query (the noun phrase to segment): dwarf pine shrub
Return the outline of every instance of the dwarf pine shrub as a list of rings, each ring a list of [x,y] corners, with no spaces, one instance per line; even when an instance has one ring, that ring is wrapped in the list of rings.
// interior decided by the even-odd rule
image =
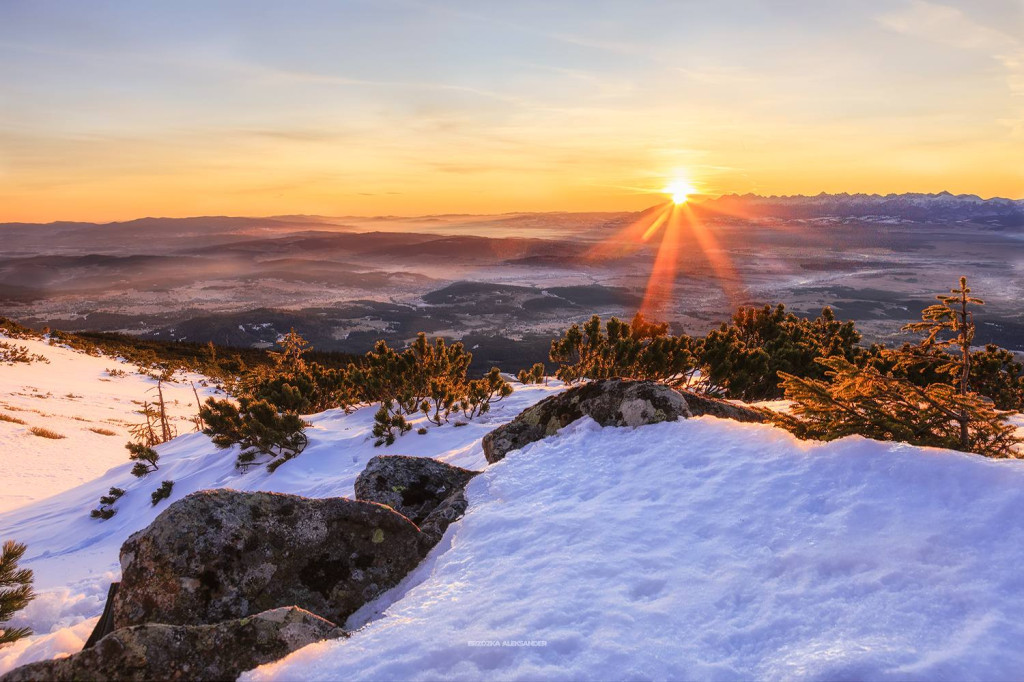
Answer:
[[[23,609],[35,598],[32,586],[33,580],[33,571],[19,567],[19,563],[23,557],[26,550],[26,545],[9,540],[4,542],[0,551],[0,647],[14,642],[33,633],[29,628],[14,628],[7,626],[14,614]]]
[[[119,499],[125,494],[126,490],[115,487],[110,487],[107,494],[99,497],[100,506],[90,512],[90,517],[105,520],[113,517],[118,512],[114,506]]]
[[[161,484],[151,495],[152,506],[156,506],[161,501],[170,497],[175,482],[171,480],[164,480]]]
[[[961,277],[958,288],[937,297],[940,302],[922,310],[922,320],[908,325],[904,329],[925,336],[917,346],[905,345],[892,351],[873,346],[868,361],[858,365],[838,356],[817,359],[826,373],[823,379],[780,373],[786,397],[794,402],[792,414],[779,416],[777,421],[801,437],[829,440],[856,433],[872,438],[954,449],[1000,458],[1024,456],[1019,447],[1023,442],[993,399],[975,390],[973,371],[976,358],[984,367],[978,384],[996,392],[1003,404],[1015,405],[1020,369],[1011,357],[990,346],[980,353],[970,350],[975,332],[973,308],[984,302],[972,296],[965,277]]]
[[[159,468],[157,463],[159,459],[159,454],[152,448],[140,443],[128,442],[125,446],[129,453],[129,460],[136,462],[131,471],[131,474],[137,477],[143,477],[155,471]]]

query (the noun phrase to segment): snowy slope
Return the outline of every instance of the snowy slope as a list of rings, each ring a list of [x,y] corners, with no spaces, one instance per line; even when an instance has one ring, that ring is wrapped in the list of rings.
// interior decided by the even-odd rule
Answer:
[[[156,448],[161,455],[160,470],[141,480],[131,475],[122,440],[118,438],[118,465],[103,476],[51,498],[0,514],[0,539],[15,539],[28,545],[25,566],[35,571],[36,591],[41,595],[16,617],[15,624],[31,626],[38,635],[0,650],[0,674],[22,663],[79,650],[101,611],[109,583],[119,579],[118,549],[130,534],[149,525],[169,503],[197,490],[221,487],[294,493],[312,497],[353,496],[355,479],[372,456],[380,454],[410,454],[432,457],[466,468],[482,469],[486,464],[480,442],[483,435],[547,395],[562,389],[559,381],[547,386],[519,386],[511,397],[492,405],[491,412],[457,428],[454,422],[438,428],[425,423],[422,417],[412,423],[429,426],[427,434],[408,433],[390,447],[374,447],[370,434],[375,407],[364,408],[349,414],[337,409],[308,418],[310,443],[304,452],[269,475],[263,466],[241,473],[234,467],[237,450],[217,450],[202,433],[186,434]],[[117,503],[118,514],[106,521],[89,518],[89,512],[111,485],[128,491]],[[175,481],[171,498],[153,507],[149,496],[164,479]]]
[[[247,680],[714,679],[1018,679],[1024,667],[1024,581],[1019,570],[1024,558],[1024,463],[850,438],[828,444],[802,443],[771,427],[703,418],[636,429],[598,428],[592,421],[578,422],[555,437],[512,454],[469,484],[470,509],[416,575],[396,590],[407,590],[385,613],[348,639],[316,644],[242,677]]]
[[[587,419],[486,468],[480,444],[481,436],[561,386],[553,385],[517,389],[480,421],[407,434],[389,448],[374,448],[369,435],[374,408],[313,415],[308,450],[270,475],[261,467],[241,475],[233,466],[235,451],[218,451],[200,434],[185,435],[160,447],[161,471],[141,480],[131,477],[125,460],[102,477],[43,501],[0,514],[0,537],[24,541],[41,596],[16,619],[41,633],[0,651],[0,674],[16,665],[79,650],[100,612],[109,582],[119,578],[118,549],[127,536],[149,524],[170,502],[152,506],[148,496],[165,478],[176,481],[171,501],[211,486],[287,492],[311,496],[352,495],[354,479],[374,454],[423,455],[486,472],[469,486],[470,510],[407,581],[351,617],[347,627],[363,627],[347,640],[314,645],[247,675],[248,680],[345,679],[748,679],[752,678],[1013,679],[1024,666],[1018,642],[1024,634],[1024,581],[1017,570],[1024,560],[1024,462],[991,460],[964,454],[849,438],[829,444],[802,442],[773,427],[704,418],[632,429],[599,428]],[[91,520],[87,513],[111,484],[129,490],[110,521]]]
[[[49,362],[0,364],[0,414],[26,422],[22,424],[0,420],[0,499],[0,512],[51,496],[96,478],[112,467],[128,460],[124,444],[130,439],[125,426],[141,421],[135,413],[143,401],[154,401],[156,380],[138,373],[136,367],[108,357],[97,357],[35,339],[9,339],[0,333],[0,340],[27,347],[31,353],[43,355]],[[198,410],[190,380],[195,381],[202,399],[215,392],[199,385],[201,375],[178,375],[180,381],[164,385],[165,402],[179,432],[186,433],[193,428],[189,420]],[[41,427],[62,435],[62,440],[35,436],[28,430],[32,427]],[[124,370],[126,376],[110,376],[107,369]]]

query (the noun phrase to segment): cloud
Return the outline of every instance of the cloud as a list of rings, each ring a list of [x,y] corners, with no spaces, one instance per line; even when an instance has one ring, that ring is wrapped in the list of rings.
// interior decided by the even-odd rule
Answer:
[[[978,22],[958,8],[920,0],[912,0],[905,9],[880,15],[877,20],[883,27],[902,34],[926,39],[944,45],[959,49],[983,53],[995,60],[1003,68],[1009,93],[1014,103],[1015,113],[1012,118],[999,118],[998,122],[1009,127],[1014,137],[1024,137],[1024,39]]]

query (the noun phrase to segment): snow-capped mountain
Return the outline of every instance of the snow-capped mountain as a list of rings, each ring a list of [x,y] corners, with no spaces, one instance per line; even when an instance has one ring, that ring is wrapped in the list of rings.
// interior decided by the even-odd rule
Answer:
[[[909,221],[946,223],[961,221],[979,222],[1008,227],[1024,225],[1024,201],[1001,198],[984,199],[972,194],[957,195],[944,191],[936,194],[915,193],[895,194],[831,194],[780,196],[741,195],[731,194],[704,202],[703,206],[712,211],[718,211],[733,215],[790,219],[835,217],[842,218],[890,218]]]

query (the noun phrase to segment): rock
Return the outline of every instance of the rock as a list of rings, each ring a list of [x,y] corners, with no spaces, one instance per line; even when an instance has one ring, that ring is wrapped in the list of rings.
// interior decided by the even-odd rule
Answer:
[[[355,482],[356,499],[384,504],[412,520],[431,540],[431,545],[439,541],[449,524],[461,516],[467,507],[467,502],[463,492],[466,485],[477,473],[428,458],[388,455],[374,456]]]
[[[121,548],[122,582],[113,603],[115,629],[147,623],[202,624],[238,618],[282,606],[295,605],[339,624],[358,608],[399,582],[423,557],[424,536],[410,520],[382,505],[342,498],[310,499],[292,495],[220,489],[196,492],[169,506],[148,528],[131,536]]]
[[[580,385],[545,399],[524,411],[511,422],[487,434],[483,440],[484,453],[488,462],[493,463],[504,458],[506,453],[553,434],[563,427],[584,416],[589,416],[603,426],[635,426],[698,416],[707,415],[747,422],[764,422],[768,420],[761,410],[685,391],[681,392],[656,382],[615,379],[608,379]]]
[[[488,462],[493,463],[503,459],[506,453],[553,434],[566,425],[587,415],[603,426],[637,426],[690,417],[691,413],[683,396],[669,387],[655,382],[608,379],[581,385],[547,398],[524,411],[511,422],[487,434],[483,440],[484,453]]]
[[[685,390],[680,392],[686,401],[693,417],[704,415],[730,419],[742,422],[764,423],[769,421],[764,411],[754,407],[738,404],[724,400],[698,394]]]
[[[252,616],[210,625],[199,626],[150,624],[119,629],[103,638],[93,647],[66,658],[42,661],[19,667],[0,678],[1,682],[72,681],[213,680],[235,680],[242,672],[281,658],[310,643],[346,635],[334,624],[296,606],[273,609]]]
[[[449,525],[463,516],[468,508],[468,501],[463,490],[458,490],[442,502],[435,510],[431,512],[420,526],[421,531],[431,542],[431,546],[440,541]]]
[[[113,581],[108,589],[108,593],[104,608],[100,618],[86,642],[83,648],[87,649],[92,647],[104,637],[114,631],[113,616],[113,607],[114,599],[121,583]]]

